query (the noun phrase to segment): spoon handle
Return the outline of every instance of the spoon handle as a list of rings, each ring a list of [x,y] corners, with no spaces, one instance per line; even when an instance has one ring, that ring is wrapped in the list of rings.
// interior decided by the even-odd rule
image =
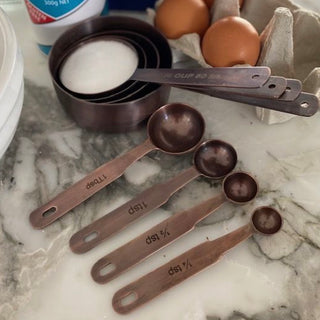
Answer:
[[[75,253],[84,253],[95,247],[114,234],[118,232],[139,218],[144,216],[168,201],[171,195],[190,181],[199,176],[199,172],[193,166],[166,182],[158,184],[146,190],[136,197],[77,232],[71,238],[69,243],[71,250]]]
[[[189,250],[165,264],[126,286],[115,293],[112,302],[114,310],[121,314],[126,314],[157,296],[163,292],[178,284],[209,266],[217,262],[223,255],[227,251],[237,244],[251,236],[253,232],[251,224],[248,224],[230,233],[215,240],[205,242]],[[132,301],[125,301],[130,299]]]
[[[174,215],[158,224],[139,236],[107,255],[97,261],[92,268],[91,273],[94,280],[99,283],[105,283],[115,278],[128,269],[177,239],[188,232],[194,229],[196,224],[218,208],[224,203],[226,198],[223,193],[222,193],[190,209]],[[108,268],[111,271],[102,275],[101,272],[107,265],[112,265],[112,271]]]
[[[229,94],[222,92],[218,90],[214,90],[206,88],[202,88],[198,89],[193,88],[192,91],[202,93],[211,96],[228,100],[244,103],[255,106],[257,106],[278,111],[296,115],[301,116],[309,117],[315,114],[319,109],[319,100],[316,95],[304,92],[300,93],[297,98],[292,101],[288,100],[283,100],[286,98],[282,97],[278,99],[261,98],[259,97],[244,96],[239,94]]]
[[[48,202],[32,212],[29,217],[32,226],[37,229],[42,229],[56,220],[103,188],[121,176],[130,165],[151,151],[156,148],[155,147],[148,138],[145,142],[122,155],[108,162],[96,169]]]
[[[271,76],[265,84],[258,88],[229,88],[225,87],[217,88],[218,91],[228,93],[234,93],[242,95],[252,96],[256,96],[266,98],[279,98],[285,91],[287,86],[287,82],[286,78],[282,77]]]
[[[188,69],[137,69],[131,77],[131,79],[149,82],[161,83],[171,85],[186,85],[208,87],[212,86],[219,87],[242,87],[240,88],[252,87],[256,88],[262,86],[267,81],[270,76],[270,69],[267,67],[242,67],[236,68],[226,67],[220,68],[210,68]]]

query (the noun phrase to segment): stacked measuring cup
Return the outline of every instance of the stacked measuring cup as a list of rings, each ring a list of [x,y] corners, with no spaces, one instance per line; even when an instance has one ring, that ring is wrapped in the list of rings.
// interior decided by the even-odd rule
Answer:
[[[129,17],[108,16],[89,19],[77,25],[64,33],[56,42],[51,51],[49,62],[49,67],[55,90],[62,105],[79,126],[95,130],[113,132],[122,132],[135,129],[144,125],[149,116],[157,109],[168,101],[171,86],[173,86],[216,97],[303,116],[311,116],[319,110],[319,100],[315,95],[303,92],[301,82],[295,79],[287,79],[283,77],[271,76],[271,70],[265,67],[213,68],[179,69],[172,68],[172,59],[171,50],[167,40],[158,30],[146,22]],[[67,85],[79,81],[82,86],[86,82],[91,81],[96,85],[101,75],[112,77],[128,59],[113,64],[112,58],[116,62],[115,55],[107,56],[110,50],[107,46],[115,43],[119,46],[126,46],[129,51],[134,51],[137,57],[137,63],[133,73],[122,83],[112,88],[89,91],[85,88],[81,91],[76,87]],[[73,81],[65,82],[65,70],[72,60],[77,62],[71,70],[70,77],[74,75]],[[96,70],[98,64],[108,61],[110,68],[98,68],[97,72],[90,74],[89,70]],[[109,79],[102,78],[102,84],[108,83]],[[76,73],[84,77],[80,79],[72,73]]]

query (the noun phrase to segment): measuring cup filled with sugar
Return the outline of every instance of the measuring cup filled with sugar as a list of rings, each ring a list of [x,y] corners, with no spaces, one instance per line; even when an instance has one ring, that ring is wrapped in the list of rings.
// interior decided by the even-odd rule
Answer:
[[[106,0],[24,0],[32,25],[36,40],[41,51],[48,54],[53,44],[64,31],[77,23],[86,19],[107,13],[108,9]]]
[[[84,95],[88,96],[97,94],[101,92],[108,91],[118,87],[126,82],[135,71],[139,64],[139,59],[135,48],[131,45],[127,41],[115,38],[116,39],[103,39],[91,41],[76,48],[64,61],[60,69],[60,81],[67,89],[80,95]]]
[[[182,69],[160,68],[139,68],[139,61],[137,53],[134,47],[124,40],[114,39],[105,39],[101,37],[97,37],[92,39],[87,39],[76,44],[66,53],[59,71],[59,80],[66,90],[78,97],[87,99],[93,98],[97,95],[106,97],[110,94],[110,90],[114,90],[127,85],[128,81],[136,80],[144,82],[150,82],[171,85],[182,85],[228,87],[245,87],[256,88],[262,86],[268,79],[270,75],[270,69],[263,67],[241,68]]]

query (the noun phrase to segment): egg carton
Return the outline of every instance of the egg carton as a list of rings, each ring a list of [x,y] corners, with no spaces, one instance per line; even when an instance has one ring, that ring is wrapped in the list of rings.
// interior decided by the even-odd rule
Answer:
[[[295,78],[301,80],[304,91],[315,94],[320,99],[320,15],[312,11],[306,10],[289,0],[245,0],[241,12],[239,9],[238,0],[215,0],[214,4],[211,10],[212,23],[227,16],[240,16],[252,23],[260,35],[261,41],[261,50],[257,65],[270,67],[273,75],[282,76],[289,78]],[[181,51],[195,60],[203,67],[210,67],[206,62],[201,51],[201,40],[198,34],[191,33],[174,40],[169,40],[170,46]],[[256,112],[258,119],[267,124],[283,123],[296,116],[293,115],[257,107]],[[153,21],[156,11],[151,9],[147,9],[148,15],[151,22]],[[156,8],[160,5],[163,0],[156,2]]]

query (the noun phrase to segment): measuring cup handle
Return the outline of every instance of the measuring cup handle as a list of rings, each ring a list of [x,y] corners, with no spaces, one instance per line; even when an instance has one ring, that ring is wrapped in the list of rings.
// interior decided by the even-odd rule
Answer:
[[[253,87],[257,88],[263,85],[268,79],[271,72],[268,67],[243,67],[235,68],[225,67],[223,68],[210,68],[188,69],[137,69],[131,78],[135,80],[160,83],[172,85],[181,85],[202,86],[206,87],[210,86],[221,87]]]
[[[124,154],[112,160],[101,166],[67,189],[59,194],[53,199],[44,205],[33,211],[30,215],[30,222],[34,228],[41,229],[50,224],[87,199],[122,175],[127,168],[134,162],[155,148],[149,139],[142,144],[136,147]]]
[[[157,296],[163,292],[178,284],[209,266],[217,262],[226,251],[228,246],[223,245],[225,241],[232,242],[232,246],[229,246],[229,249],[236,244],[246,239],[252,235],[252,228],[250,224],[242,227],[234,231],[230,234],[217,239],[213,241],[209,241],[201,244],[191,249],[167,263],[128,285],[116,292],[113,297],[112,304],[115,311],[121,314],[126,314]],[[126,302],[131,297],[130,301]]]
[[[209,90],[196,90],[192,89],[192,91],[197,91],[204,94],[220,98],[243,103],[264,108],[301,116],[309,117],[315,114],[319,109],[320,104],[319,100],[316,95],[304,92],[301,92],[295,100],[283,100],[282,96],[278,99],[274,99],[255,97],[248,96],[237,94],[227,94],[218,90],[213,91]]]
[[[90,250],[114,234],[143,216],[149,213],[166,202],[174,192],[181,188],[190,181],[199,175],[198,171],[193,166],[175,177],[164,183],[158,184],[146,190],[136,197],[79,231],[72,236],[69,243],[71,250],[76,253],[84,253]]]
[[[225,200],[225,196],[222,193],[188,210],[178,213],[163,221],[129,242],[100,259],[92,266],[91,274],[94,280],[99,283],[106,283],[115,278],[128,269],[177,239],[194,228],[195,224],[206,217],[223,204]],[[101,272],[107,265],[110,272],[101,274]]]

